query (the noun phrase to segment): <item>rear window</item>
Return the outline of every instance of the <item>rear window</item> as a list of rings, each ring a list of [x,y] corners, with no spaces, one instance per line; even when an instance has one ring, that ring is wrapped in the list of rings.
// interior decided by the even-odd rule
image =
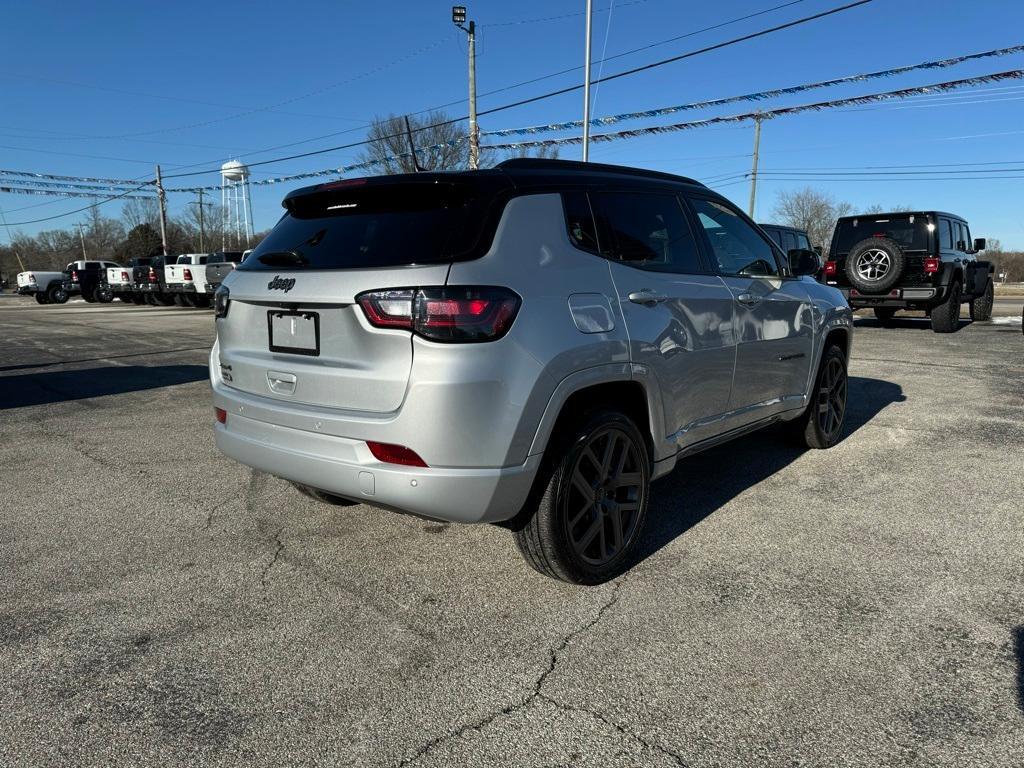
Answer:
[[[926,250],[929,246],[929,236],[934,227],[929,221],[929,216],[922,214],[904,214],[887,216],[868,216],[842,220],[837,225],[833,247],[836,253],[848,253],[858,242],[871,237],[883,237],[893,240],[905,250]]]
[[[491,185],[450,182],[412,182],[327,189],[287,201],[288,212],[239,268],[245,270],[278,270],[282,268],[332,269],[363,268],[439,263],[470,258],[485,244],[483,236],[497,190]]]

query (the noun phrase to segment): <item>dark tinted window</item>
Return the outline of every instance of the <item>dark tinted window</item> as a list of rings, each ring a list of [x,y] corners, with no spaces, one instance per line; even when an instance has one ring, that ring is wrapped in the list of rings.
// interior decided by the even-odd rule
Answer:
[[[794,233],[790,231],[782,231],[782,247],[784,252],[787,253],[791,250],[798,248],[796,237]]]
[[[586,193],[582,191],[567,191],[562,194],[568,235],[570,240],[576,247],[596,253],[599,251],[595,225]]]
[[[765,229],[766,232],[777,245],[783,247],[782,243],[781,234],[780,230],[772,228],[773,229]]]
[[[484,184],[428,181],[422,183],[390,183],[328,189],[286,201],[289,211],[239,268],[243,270],[271,270],[296,267],[315,269],[338,269],[440,263],[469,257],[482,242],[484,230],[496,196],[495,189]]]
[[[967,242],[967,228],[961,223],[957,222],[956,227],[957,232],[956,233],[956,250],[963,251],[968,250],[969,246]]]
[[[594,214],[599,223],[602,252],[606,257],[648,270],[683,273],[699,273],[705,271],[700,262],[695,238],[677,197],[672,194],[633,192],[596,192],[590,196]]]
[[[83,265],[86,270],[100,270],[102,267],[100,262],[88,261]]]
[[[222,263],[224,260],[224,254],[212,254],[207,257],[203,257],[206,259],[206,263],[210,264],[217,263]]]
[[[694,197],[691,201],[704,230],[721,272],[728,275],[773,276],[779,273],[773,249],[765,239],[733,209],[721,203]]]
[[[834,241],[834,246],[837,253],[848,253],[858,242],[871,237],[884,237],[894,241],[906,250],[925,250],[928,246],[928,217],[921,214],[894,214],[883,216],[864,216],[840,221],[837,225]]]
[[[806,234],[800,232],[796,234],[797,247],[803,249],[808,250],[812,250],[811,245],[808,238]]]
[[[953,238],[951,222],[947,219],[940,219],[939,225],[940,239],[940,248],[950,250],[953,248]]]

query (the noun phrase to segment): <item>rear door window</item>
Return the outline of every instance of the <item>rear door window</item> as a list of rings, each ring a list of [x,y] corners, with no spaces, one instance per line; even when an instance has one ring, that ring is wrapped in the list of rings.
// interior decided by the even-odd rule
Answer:
[[[673,194],[632,191],[593,192],[590,197],[601,243],[601,252],[606,258],[627,263],[638,268],[654,271],[692,274],[706,272],[701,262],[695,237],[677,196]]]
[[[771,228],[773,229],[766,229],[765,231],[769,236],[780,248],[783,247],[781,231],[777,229]]]
[[[782,247],[784,252],[788,254],[789,251],[798,248],[796,238],[793,232],[789,231],[782,231]]]
[[[836,253],[847,253],[858,243],[867,238],[876,237],[886,238],[895,241],[903,250],[926,250],[929,246],[928,216],[920,214],[893,214],[893,215],[857,217],[840,221],[837,227],[834,239],[834,249]]]
[[[947,219],[939,219],[940,248],[944,250],[953,250],[953,238],[951,222]]]
[[[809,240],[806,234],[801,232],[796,234],[797,247],[806,250],[812,250]]]
[[[780,271],[772,246],[749,224],[735,210],[721,202],[693,196],[690,200],[703,229],[709,245],[722,274],[752,276],[778,276]]]
[[[282,268],[337,269],[384,267],[441,263],[473,257],[490,243],[484,241],[484,230],[491,232],[493,205],[504,181],[497,190],[494,183],[467,183],[427,180],[423,182],[388,183],[324,189],[286,201],[288,212],[239,268],[243,270],[278,270]]]

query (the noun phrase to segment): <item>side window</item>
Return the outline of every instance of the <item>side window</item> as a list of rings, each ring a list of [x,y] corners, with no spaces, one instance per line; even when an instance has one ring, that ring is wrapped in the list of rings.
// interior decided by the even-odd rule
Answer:
[[[100,262],[93,262],[85,262],[84,268],[89,271],[96,270],[102,268]]]
[[[781,248],[783,247],[781,231],[776,229],[767,229],[766,232],[777,245]]]
[[[562,192],[562,197],[568,235],[571,242],[578,248],[595,253],[599,253],[599,248],[594,221],[586,193],[580,190]]]
[[[797,247],[801,249],[808,250],[812,250],[809,240],[806,234],[802,233],[797,233],[796,236]]]
[[[778,276],[780,272],[771,246],[735,211],[720,202],[697,198],[691,198],[694,209],[704,230],[721,272],[727,275]]]
[[[198,264],[202,265],[207,263],[207,257],[202,255],[199,259]]]
[[[787,254],[789,251],[797,248],[796,238],[793,232],[785,231],[781,234],[783,238],[782,243],[783,252]]]
[[[940,247],[944,250],[951,250],[953,247],[953,238],[951,226],[951,222],[947,219],[940,219],[939,225],[940,233]]]
[[[969,253],[973,251],[973,241],[968,224],[963,225],[965,244],[965,250]]]
[[[966,227],[961,223],[957,222],[956,226],[957,230],[956,245],[955,250],[960,251],[966,251],[968,248],[966,231]]]
[[[593,193],[591,198],[602,239],[602,253],[609,259],[625,262],[642,269],[678,273],[697,273],[706,272],[700,261],[695,237],[678,198],[674,194],[621,191]]]

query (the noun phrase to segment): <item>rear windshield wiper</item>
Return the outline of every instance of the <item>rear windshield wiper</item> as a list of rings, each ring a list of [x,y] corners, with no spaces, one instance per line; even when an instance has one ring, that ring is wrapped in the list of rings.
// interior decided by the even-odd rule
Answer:
[[[307,259],[300,253],[294,250],[284,250],[280,251],[273,251],[263,254],[259,257],[259,261],[265,265],[274,266],[301,266],[309,263]]]

